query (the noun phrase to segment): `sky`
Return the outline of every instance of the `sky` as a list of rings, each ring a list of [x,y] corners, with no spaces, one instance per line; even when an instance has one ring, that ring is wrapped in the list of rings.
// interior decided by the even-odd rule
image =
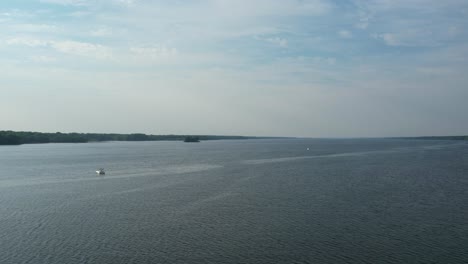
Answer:
[[[376,137],[468,134],[468,1],[464,0],[221,0],[13,0],[1,0],[0,5],[0,130],[55,132],[140,133],[157,134],[198,134],[313,137]]]

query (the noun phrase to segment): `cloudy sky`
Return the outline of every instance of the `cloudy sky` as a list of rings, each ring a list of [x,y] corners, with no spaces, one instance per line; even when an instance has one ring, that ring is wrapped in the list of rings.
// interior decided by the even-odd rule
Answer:
[[[334,0],[171,0],[1,0],[0,8],[0,130],[18,130],[52,132],[100,132],[168,134],[213,134],[279,136],[343,137],[439,135],[468,134],[468,1],[464,0]]]

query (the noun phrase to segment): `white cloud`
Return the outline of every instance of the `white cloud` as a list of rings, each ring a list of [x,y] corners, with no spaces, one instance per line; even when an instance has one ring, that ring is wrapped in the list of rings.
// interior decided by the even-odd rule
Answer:
[[[117,2],[118,2],[125,5],[129,6],[133,5],[138,1],[136,0],[117,0]]]
[[[248,17],[271,16],[287,16],[303,14],[312,15],[319,15],[327,13],[331,9],[331,5],[327,1],[319,0],[302,0],[304,1],[290,0],[275,1],[267,0],[258,0],[254,1],[248,0],[239,0],[235,1],[231,0],[212,0],[215,9],[222,14],[227,16]]]
[[[21,37],[16,38],[11,38],[6,40],[5,43],[8,45],[16,45],[32,47],[48,47],[62,53],[80,56],[99,58],[99,59],[110,58],[112,57],[112,52],[111,48],[102,45],[90,43],[67,40],[58,41],[54,40],[46,40],[31,38]]]
[[[389,45],[390,46],[397,46],[401,45],[401,43],[394,34],[388,33],[383,33],[385,34],[381,34],[375,35],[376,38],[381,39],[385,42],[385,44]]]
[[[31,58],[34,62],[45,63],[49,63],[56,62],[57,60],[57,58],[48,56],[40,55],[36,56],[31,57]]]
[[[459,29],[466,27],[467,20],[464,19],[463,10],[467,10],[468,6],[468,2],[463,0],[430,1],[422,0],[407,1],[405,0],[353,0],[356,10],[354,17],[355,21],[354,23],[357,28],[370,31],[370,34],[379,39],[389,46],[396,46],[431,47],[446,44],[461,36],[463,32]]]
[[[48,43],[49,42],[38,39],[22,37],[19,37],[15,38],[11,38],[6,40],[6,44],[11,45],[22,45],[32,47],[44,47],[48,45]]]
[[[340,30],[339,32],[338,30],[338,35],[342,38],[352,38],[353,36],[351,32],[347,30]]]
[[[278,37],[274,37],[272,38],[266,38],[265,40],[270,43],[274,44],[280,47],[285,48],[288,46],[288,42],[287,39]]]
[[[131,46],[130,51],[135,54],[146,58],[155,59],[166,58],[174,56],[178,54],[178,52],[176,48],[169,48],[165,46],[151,46],[149,47],[132,47]]]
[[[335,65],[336,63],[336,58],[332,57],[314,57],[309,60],[315,64],[328,65]]]
[[[369,25],[369,21],[371,20],[372,16],[369,14],[361,10],[359,11],[358,12],[358,21],[355,25],[356,28],[363,29],[363,30],[367,29]]]
[[[69,12],[68,16],[76,18],[80,18],[92,16],[93,14],[92,12],[80,11],[75,11],[70,13]]]
[[[23,32],[38,33],[51,32],[55,32],[59,29],[54,25],[44,24],[37,24],[27,23],[25,24],[14,24],[10,26],[11,29],[17,32]]]
[[[120,5],[131,6],[135,4],[139,0],[102,0],[98,1],[92,0],[38,0],[43,3],[62,5],[75,6],[82,6],[80,7],[87,6],[97,5],[108,4],[116,4]]]
[[[68,41],[53,41],[49,42],[50,46],[56,50],[62,53],[88,57],[92,57],[101,59],[106,58],[112,58],[112,53],[110,48],[102,45],[83,42],[81,42],[66,40]]]
[[[101,27],[91,31],[90,34],[91,35],[97,37],[102,37],[111,36],[113,34],[113,30],[111,28],[107,27]]]
[[[444,41],[442,36],[438,34],[434,34],[431,30],[402,30],[395,33],[391,33],[375,34],[374,36],[375,38],[383,40],[386,45],[391,46],[421,47],[432,47],[440,45]]]
[[[88,0],[40,0],[40,2],[45,3],[53,4],[66,5],[80,6],[84,6],[90,3],[89,2]]]

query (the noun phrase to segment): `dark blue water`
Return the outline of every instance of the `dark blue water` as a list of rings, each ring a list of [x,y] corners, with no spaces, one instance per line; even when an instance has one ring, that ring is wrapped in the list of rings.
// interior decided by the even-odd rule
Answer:
[[[121,142],[74,144],[49,144],[0,147],[0,263],[468,263],[468,144],[462,141],[362,140],[290,140],[211,141],[199,143],[165,142]],[[96,175],[95,170],[101,167],[107,168],[106,176]]]

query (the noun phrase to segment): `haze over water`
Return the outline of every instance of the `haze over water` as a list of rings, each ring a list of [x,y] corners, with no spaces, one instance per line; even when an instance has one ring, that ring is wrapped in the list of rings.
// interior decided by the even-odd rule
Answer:
[[[177,142],[120,142],[73,144],[43,144],[0,147],[0,263],[468,263],[468,192],[468,143],[460,141],[443,141],[376,139],[341,140],[286,139],[282,140],[209,141],[196,144]],[[94,171],[101,167],[106,169],[107,175],[99,176]]]

